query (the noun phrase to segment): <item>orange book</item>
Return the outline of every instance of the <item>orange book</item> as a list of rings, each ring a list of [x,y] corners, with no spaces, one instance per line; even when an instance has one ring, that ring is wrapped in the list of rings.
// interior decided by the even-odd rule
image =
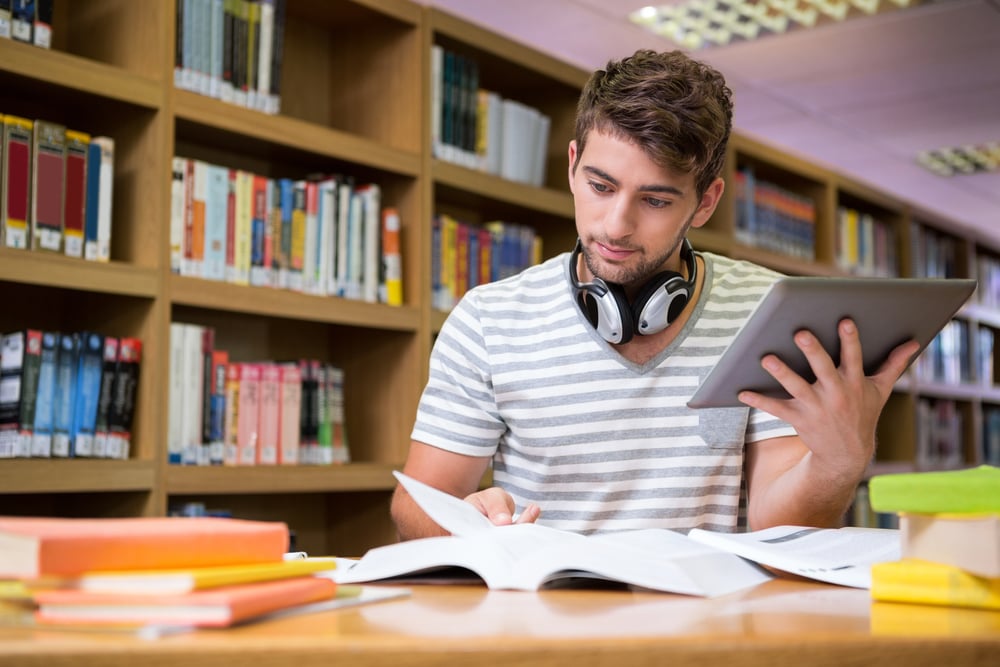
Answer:
[[[40,623],[133,624],[178,624],[211,627],[224,627],[268,613],[299,605],[327,600],[335,597],[337,585],[330,579],[309,576],[288,579],[227,586],[181,594],[157,595],[102,594],[70,589],[57,589],[38,592],[34,595],[37,606],[36,618]]]
[[[81,519],[67,518],[0,517],[0,577],[18,578],[63,577],[96,570],[123,570],[198,567],[281,561],[289,545],[289,531],[285,523],[210,517],[165,517]]]

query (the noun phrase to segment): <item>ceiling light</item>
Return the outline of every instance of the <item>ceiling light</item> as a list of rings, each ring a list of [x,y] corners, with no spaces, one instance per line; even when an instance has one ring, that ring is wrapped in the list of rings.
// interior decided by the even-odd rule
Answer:
[[[939,175],[948,176],[989,172],[1000,170],[1000,142],[989,142],[979,145],[965,145],[957,147],[945,147],[934,150],[923,151],[917,155],[917,162],[929,170]]]
[[[699,48],[727,44],[733,41],[743,41],[796,29],[816,27],[826,23],[900,9],[919,4],[926,0],[673,0],[665,4],[645,6],[630,13],[629,18],[632,22],[692,50]]]

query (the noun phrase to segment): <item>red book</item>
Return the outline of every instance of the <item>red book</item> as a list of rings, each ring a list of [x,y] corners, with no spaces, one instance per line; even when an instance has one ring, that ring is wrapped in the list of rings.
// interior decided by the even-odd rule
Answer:
[[[331,579],[312,576],[221,587],[182,594],[162,595],[103,594],[69,589],[50,590],[37,593],[34,598],[39,607],[35,617],[40,623],[179,624],[212,627],[224,627],[271,612],[299,605],[331,599],[335,596],[337,587]]]
[[[64,209],[63,217],[64,225],[64,251],[67,256],[82,258],[84,254],[84,243],[86,212],[87,172],[87,162],[90,140],[90,134],[68,130],[65,132],[66,146],[66,163]]]
[[[289,531],[284,523],[209,517],[99,518],[95,519],[0,517],[0,577],[33,578],[52,576],[70,576],[96,570],[124,570],[197,567],[280,561],[289,546]]]
[[[5,162],[2,169],[3,181],[0,185],[0,237],[6,247],[25,249],[30,247],[31,240],[28,227],[29,215],[31,178],[30,173],[31,155],[33,136],[33,121],[8,115],[3,118],[3,146],[0,152]]]
[[[32,198],[33,204],[32,229],[32,247],[37,250],[62,251],[66,156],[65,137],[65,126],[37,119],[34,129]]]
[[[243,362],[238,365],[239,375],[238,403],[236,421],[237,461],[238,465],[255,465],[257,461],[257,455],[259,435],[260,386],[261,368],[259,364]]]

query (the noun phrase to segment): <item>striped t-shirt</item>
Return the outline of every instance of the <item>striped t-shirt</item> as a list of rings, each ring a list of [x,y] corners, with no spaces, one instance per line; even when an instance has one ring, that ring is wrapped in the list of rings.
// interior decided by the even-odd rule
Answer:
[[[703,252],[705,281],[699,300],[681,332],[660,354],[642,366],[628,361],[598,335],[575,303],[568,278],[569,253],[564,253],[516,276],[470,290],[451,313],[437,338],[430,360],[430,377],[420,402],[412,439],[463,455],[493,458],[493,481],[512,495],[519,510],[532,501],[542,509],[540,523],[582,533],[655,527],[685,530],[695,527],[725,531],[737,528],[745,444],[795,433],[789,425],[765,413],[744,407],[691,410],[685,404],[778,274],[753,264]]]

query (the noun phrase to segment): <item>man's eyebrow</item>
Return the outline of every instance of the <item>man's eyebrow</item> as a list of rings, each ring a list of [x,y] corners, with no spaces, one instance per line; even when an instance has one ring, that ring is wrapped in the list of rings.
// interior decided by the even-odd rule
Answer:
[[[639,186],[639,190],[643,192],[650,192],[677,195],[675,196],[684,197],[684,191],[675,186],[669,185],[652,184],[650,185]],[[583,166],[583,171],[608,182],[616,186],[620,185],[619,181],[599,168],[591,166]]]

